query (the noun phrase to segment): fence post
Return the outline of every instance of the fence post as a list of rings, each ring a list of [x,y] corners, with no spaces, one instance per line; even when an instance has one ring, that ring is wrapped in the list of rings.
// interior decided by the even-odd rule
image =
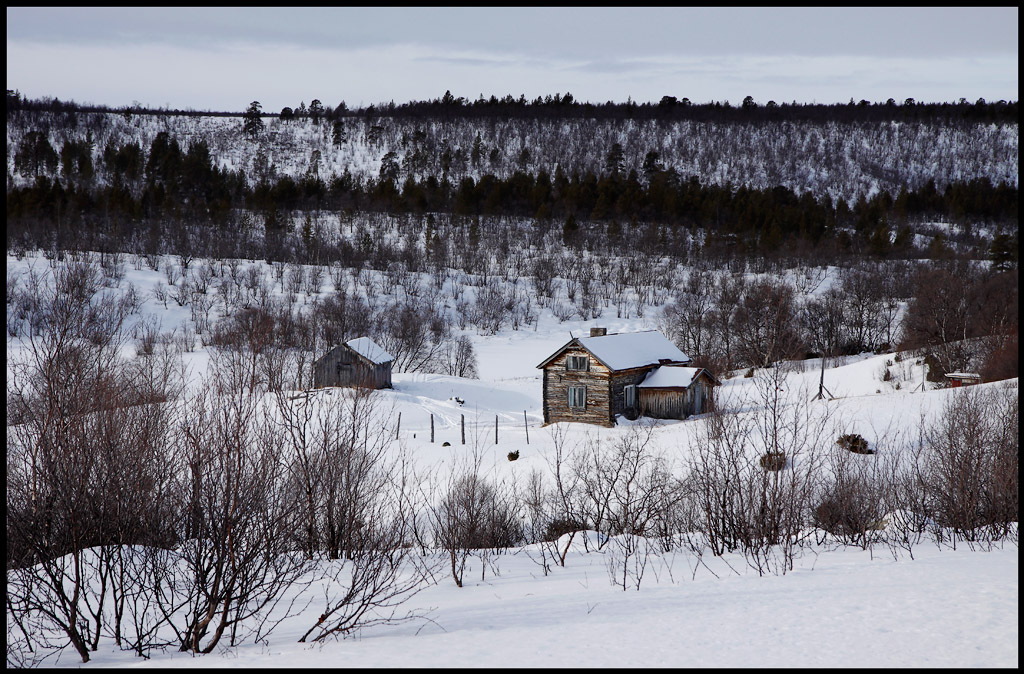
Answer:
[[[430,416],[430,442],[433,443],[434,441],[434,416],[432,413]]]
[[[464,414],[460,414],[461,436],[461,444],[465,446],[465,421]]]
[[[529,446],[529,444],[528,425],[527,420],[526,410],[524,410],[524,427],[526,434],[526,442]]]
[[[498,442],[498,416],[496,413],[495,418],[495,443],[497,446]]]
[[[401,418],[401,412],[399,412],[396,427],[396,440],[398,439],[399,435],[400,426]]]

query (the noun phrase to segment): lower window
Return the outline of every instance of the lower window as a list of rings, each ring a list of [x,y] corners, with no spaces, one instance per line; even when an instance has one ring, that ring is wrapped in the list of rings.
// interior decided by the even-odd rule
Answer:
[[[586,405],[586,386],[570,386],[568,389],[568,404],[570,408],[585,409]]]

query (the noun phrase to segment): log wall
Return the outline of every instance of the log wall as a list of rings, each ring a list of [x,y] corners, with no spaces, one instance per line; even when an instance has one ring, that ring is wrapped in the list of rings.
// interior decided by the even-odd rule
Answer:
[[[543,370],[544,394],[544,413],[545,423],[555,423],[563,421],[585,422],[610,427],[614,425],[611,409],[610,383],[611,372],[592,357],[583,348],[569,348],[548,364]],[[582,385],[587,387],[585,409],[570,408],[568,402],[568,387]],[[584,371],[566,370],[566,362],[568,356],[581,356],[588,357],[590,370]]]

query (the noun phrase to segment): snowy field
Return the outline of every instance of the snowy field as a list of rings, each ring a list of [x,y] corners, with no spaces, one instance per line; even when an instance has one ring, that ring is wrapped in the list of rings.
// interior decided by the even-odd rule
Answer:
[[[418,616],[403,624],[375,626],[346,639],[315,645],[296,643],[319,611],[317,594],[301,616],[285,619],[267,639],[197,657],[169,650],[144,661],[104,640],[87,667],[808,667],[1016,667],[1018,663],[1018,547],[1010,542],[986,551],[920,542],[910,555],[878,544],[871,550],[809,544],[786,574],[761,576],[739,555],[697,557],[683,548],[650,557],[638,589],[612,584],[615,544],[588,550],[576,539],[563,567],[542,568],[537,547],[518,548],[489,558],[485,568],[472,556],[460,589],[441,566],[435,581],[401,608]],[[522,484],[533,469],[550,472],[555,444],[552,432],[561,430],[569,444],[623,436],[634,424],[607,429],[572,423],[542,428],[540,363],[573,336],[586,335],[590,325],[606,326],[609,333],[653,329],[653,309],[643,318],[560,322],[545,309],[535,325],[490,336],[469,333],[476,351],[479,380],[432,374],[395,373],[393,390],[375,394],[395,425],[395,448],[405,450],[421,468],[434,469],[461,464],[471,450],[478,451],[485,476]],[[895,450],[915,432],[919,420],[939,413],[951,390],[920,390],[922,369],[912,358],[900,363],[895,354],[865,354],[829,363],[824,382],[835,400],[811,400],[818,389],[820,360],[793,364],[784,381],[785,396],[829,414],[837,430],[859,432],[879,451]],[[681,470],[702,436],[707,415],[682,421],[635,422],[653,426],[653,444],[673,469]],[[166,331],[188,320],[189,309],[159,303],[146,292],[163,276],[153,270],[127,268],[124,282],[137,286],[144,299],[140,316],[156,317]],[[722,372],[723,386],[715,393],[720,404],[739,410],[755,404],[757,379]],[[195,377],[206,369],[209,356],[201,346],[184,356]],[[8,256],[8,278],[46,260]],[[81,667],[79,656],[70,648],[41,666]],[[8,366],[21,347],[8,338]],[[1017,388],[1017,379],[983,386]],[[460,442],[460,421],[465,417],[467,445]],[[898,372],[896,379],[882,381],[887,366]],[[338,394],[326,389],[311,396],[315,399]],[[521,454],[515,463],[505,457],[513,449]],[[435,437],[430,443],[432,414]]]
[[[286,621],[271,636],[268,644],[248,644],[199,657],[170,651],[146,661],[104,646],[85,668],[105,667],[688,667],[1016,667],[1018,663],[1018,549],[1012,546],[987,552],[955,551],[923,545],[915,548],[914,559],[895,560],[885,551],[831,550],[805,556],[795,570],[783,576],[760,576],[744,568],[742,556],[709,559],[694,571],[695,560],[681,553],[669,564],[652,563],[638,592],[610,586],[604,552],[571,552],[564,568],[555,568],[547,578],[522,549],[495,558],[484,582],[479,582],[479,563],[468,571],[465,587],[456,589],[449,576],[415,596],[408,607],[425,612],[423,619],[365,630],[355,638],[316,645],[296,643],[310,620]],[[49,666],[82,666],[74,651],[67,651]]]

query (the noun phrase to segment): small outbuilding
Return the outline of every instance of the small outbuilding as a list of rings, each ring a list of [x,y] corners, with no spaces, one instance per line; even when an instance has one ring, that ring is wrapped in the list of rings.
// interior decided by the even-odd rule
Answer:
[[[638,386],[638,401],[639,413],[644,416],[663,419],[684,419],[692,415],[710,411],[713,404],[713,386],[721,385],[720,381],[705,368],[674,366],[662,366],[650,372]]]
[[[950,386],[953,388],[977,384],[981,383],[981,375],[977,373],[957,372],[951,372],[944,375],[947,378],[951,380]]]
[[[358,337],[331,349],[313,364],[314,387],[318,388],[331,386],[348,387],[360,387],[376,389],[392,388],[391,374],[394,357],[367,337]]]

